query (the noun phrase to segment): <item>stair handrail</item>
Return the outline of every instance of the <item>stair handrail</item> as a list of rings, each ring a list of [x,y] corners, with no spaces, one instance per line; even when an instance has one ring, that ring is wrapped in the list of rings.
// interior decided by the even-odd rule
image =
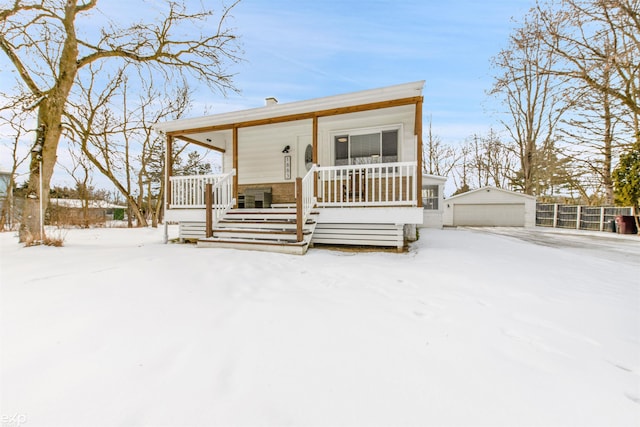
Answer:
[[[315,193],[315,185],[314,178],[317,166],[314,163],[307,173],[303,178],[297,178],[296,183],[296,213],[297,235],[297,241],[300,242],[303,240],[303,228],[313,208],[316,206],[317,200]]]
[[[236,170],[232,169],[229,173],[225,174],[214,184],[207,184],[211,189],[207,189],[206,194],[206,237],[212,237],[212,229],[227,212],[235,205],[236,201],[233,192],[233,178],[236,174]]]

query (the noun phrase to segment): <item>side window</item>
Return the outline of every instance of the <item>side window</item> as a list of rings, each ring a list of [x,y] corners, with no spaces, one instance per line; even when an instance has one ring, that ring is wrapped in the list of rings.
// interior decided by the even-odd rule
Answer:
[[[439,198],[438,185],[427,185],[422,187],[422,192],[423,206],[425,210],[439,210]]]

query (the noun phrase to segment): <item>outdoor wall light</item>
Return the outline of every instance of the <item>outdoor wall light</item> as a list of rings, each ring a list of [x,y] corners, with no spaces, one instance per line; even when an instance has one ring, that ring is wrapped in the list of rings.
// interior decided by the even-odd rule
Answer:
[[[282,151],[282,153],[289,153],[291,147],[289,146],[291,145],[286,145]]]

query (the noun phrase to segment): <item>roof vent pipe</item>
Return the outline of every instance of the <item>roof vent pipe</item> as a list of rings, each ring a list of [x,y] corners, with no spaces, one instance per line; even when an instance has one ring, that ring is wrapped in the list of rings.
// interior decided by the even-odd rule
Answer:
[[[265,98],[265,105],[268,106],[276,105],[278,102],[276,98],[274,97],[267,97],[269,98]]]

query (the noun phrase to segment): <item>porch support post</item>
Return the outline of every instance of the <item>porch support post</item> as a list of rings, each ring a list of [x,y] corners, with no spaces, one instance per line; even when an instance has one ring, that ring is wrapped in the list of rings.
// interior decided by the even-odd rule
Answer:
[[[423,98],[422,97],[416,102],[415,113],[415,134],[417,138],[417,148],[416,146],[417,154],[416,189],[417,204],[418,208],[423,206],[421,194],[422,194],[422,180],[423,160],[422,121]]]
[[[205,234],[206,238],[212,237],[213,217],[213,211],[212,190],[213,186],[210,182],[205,185]]]
[[[234,125],[232,135],[233,158],[232,165],[233,163],[233,168],[236,172],[233,177],[233,196],[236,201],[234,207],[234,208],[238,208],[238,177],[239,173],[238,168],[238,127]]]
[[[172,148],[173,144],[173,137],[169,135],[166,136],[165,157],[165,213],[167,209],[168,210],[171,203],[172,197],[172,192],[170,178],[172,176],[173,172]]]
[[[312,123],[312,164],[318,165],[318,119],[317,115],[314,115]],[[314,176],[313,180],[314,184],[314,197],[317,197],[318,193],[318,188],[317,190],[318,185],[317,172],[314,172]]]
[[[302,215],[303,207],[303,200],[302,178],[297,176],[296,181],[296,193],[295,197],[296,201],[296,236],[297,242],[301,242],[303,239],[303,228],[304,224],[302,224],[303,214]]]

